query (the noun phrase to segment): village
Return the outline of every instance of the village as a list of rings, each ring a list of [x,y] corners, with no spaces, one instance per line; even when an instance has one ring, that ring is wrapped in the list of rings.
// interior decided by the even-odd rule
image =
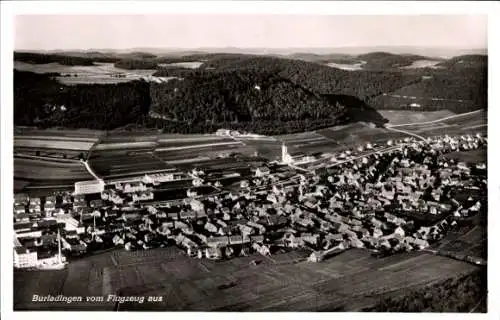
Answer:
[[[196,187],[207,184],[203,170],[194,170],[187,174],[193,178],[193,187],[182,198],[168,201],[155,201],[154,192],[160,181],[173,180],[159,175],[145,175],[141,181],[114,184],[97,194],[80,194],[64,192],[44,197],[32,197],[26,194],[14,194],[14,264],[16,268],[36,268],[53,263],[57,259],[66,261],[106,249],[145,250],[174,245],[183,249],[190,257],[204,259],[227,259],[257,253],[271,255],[278,250],[304,249],[311,252],[309,261],[318,262],[333,254],[352,248],[365,248],[384,255],[427,248],[440,239],[462,219],[476,215],[486,208],[486,164],[461,162],[445,157],[448,152],[476,150],[487,146],[487,138],[478,134],[454,137],[449,136],[430,138],[425,141],[410,138],[400,141],[388,141],[387,145],[398,147],[385,152],[373,152],[356,158],[356,147],[348,158],[336,165],[310,170],[302,170],[292,165],[281,167],[271,163],[267,166],[254,168],[253,177],[242,179],[233,188],[222,188],[217,180],[214,185],[219,191],[207,194],[197,194]]]

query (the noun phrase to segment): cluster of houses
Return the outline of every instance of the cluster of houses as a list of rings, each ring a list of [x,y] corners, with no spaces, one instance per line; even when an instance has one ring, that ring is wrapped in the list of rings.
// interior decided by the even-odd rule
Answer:
[[[57,230],[61,230],[62,247],[66,252],[81,253],[99,248],[122,246],[127,250],[147,249],[172,245],[182,247],[189,256],[212,259],[228,258],[253,252],[268,255],[278,248],[309,248],[312,252],[311,261],[320,261],[328,254],[353,247],[366,248],[389,253],[426,248],[441,237],[456,224],[456,219],[476,214],[485,208],[485,198],[480,196],[480,190],[486,190],[486,177],[474,173],[486,171],[486,165],[482,163],[474,166],[448,159],[442,155],[447,151],[468,150],[485,146],[488,140],[480,135],[460,137],[440,137],[426,141],[401,144],[401,148],[382,154],[373,153],[318,173],[307,173],[295,175],[298,181],[282,183],[286,174],[275,172],[267,167],[256,168],[253,179],[242,180],[237,190],[226,191],[202,197],[190,191],[183,200],[163,203],[160,207],[149,204],[154,197],[155,179],[116,184],[97,195],[73,195],[66,193],[39,198],[17,193],[14,200],[14,224],[16,247],[24,266],[34,259],[33,252],[53,248]],[[465,192],[469,197],[456,197],[456,190]],[[195,177],[203,177],[203,172],[192,172]]]

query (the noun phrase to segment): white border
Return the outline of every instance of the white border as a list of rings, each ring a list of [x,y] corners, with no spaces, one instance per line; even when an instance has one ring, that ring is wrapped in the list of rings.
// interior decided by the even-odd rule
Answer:
[[[346,14],[360,15],[401,14],[488,14],[489,22],[489,119],[494,123],[500,117],[498,90],[500,79],[494,67],[498,65],[499,50],[498,41],[499,36],[494,37],[493,30],[500,30],[500,24],[498,20],[499,6],[498,2],[400,2],[392,1],[378,2],[374,1],[354,2],[325,2],[321,1],[309,2],[296,1],[288,2],[250,2],[204,1],[200,2],[112,1],[55,1],[33,2],[11,2],[1,1],[1,61],[1,170],[1,238],[2,242],[1,303],[2,316],[6,319],[35,317],[42,318],[48,316],[52,319],[84,319],[89,316],[118,317],[124,319],[138,316],[131,313],[106,313],[62,312],[47,314],[40,312],[17,312],[12,315],[12,254],[10,249],[12,241],[12,192],[13,188],[12,175],[12,78],[13,18],[15,14],[121,14],[172,13],[227,13],[306,14],[329,14],[333,15]],[[486,318],[499,319],[500,285],[498,278],[498,239],[496,233],[500,224],[496,208],[500,208],[498,189],[499,168],[494,161],[498,159],[499,146],[497,126],[489,125],[489,138],[490,146],[488,151],[489,177],[489,253],[488,259],[489,281],[488,315],[420,314],[404,314],[408,317]],[[364,316],[379,318],[385,317],[394,319],[401,318],[401,314],[368,314],[338,313],[334,315],[326,313],[307,314],[297,313],[280,313],[276,315],[263,313],[241,313],[237,316],[242,318],[259,317],[311,317],[316,318],[327,317],[346,318]],[[176,317],[188,318],[203,317],[234,317],[234,314],[222,313],[197,314],[193,313],[144,313],[149,317],[155,318]]]

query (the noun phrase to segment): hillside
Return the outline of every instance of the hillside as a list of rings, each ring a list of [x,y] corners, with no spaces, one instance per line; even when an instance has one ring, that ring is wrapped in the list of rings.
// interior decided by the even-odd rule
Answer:
[[[393,68],[399,68],[406,67],[411,65],[415,62],[421,60],[435,60],[435,58],[431,58],[423,56],[418,55],[406,54],[395,54],[384,52],[374,52],[368,54],[360,55],[356,57],[359,60],[368,62],[364,66],[365,69],[374,69],[385,70]]]
[[[292,133],[322,127],[330,126],[348,121],[353,118],[354,110],[372,109],[362,103],[358,98],[332,95],[328,96],[318,94],[272,72],[256,72],[252,70],[240,70],[216,73],[209,75],[189,77],[183,80],[173,80],[166,84],[151,84],[151,111],[173,122],[179,122],[197,126],[217,128],[217,127],[230,128],[265,134]],[[373,113],[356,113],[365,121],[385,122],[373,109]]]
[[[442,62],[437,66],[440,66],[451,69],[474,68],[487,68],[488,61],[488,57],[485,55],[460,55],[462,56],[457,56]]]
[[[48,127],[59,126],[73,128],[104,129],[111,129],[131,123],[135,123],[148,112],[150,100],[148,83],[136,81],[110,85],[91,84],[87,85],[66,86],[61,84],[49,75],[14,71],[14,123],[18,125]]]
[[[382,52],[376,52],[352,57],[370,61],[372,69],[352,71],[343,70],[315,62],[271,56],[198,53],[186,56],[158,56],[141,52],[132,52],[120,55],[88,51],[75,56],[24,53],[15,55],[15,59],[39,63],[56,62],[72,65],[85,65],[105,59],[114,59],[115,66],[124,69],[158,69],[152,76],[181,78],[163,80],[161,84],[126,80],[120,84],[103,85],[92,84],[62,85],[48,75],[35,76],[27,72],[15,72],[15,124],[48,126],[53,125],[102,129],[121,127],[128,124],[140,124],[153,128],[160,128],[167,132],[211,132],[219,128],[230,128],[267,134],[278,134],[311,130],[355,120],[381,123],[386,121],[373,109],[412,109],[416,103],[420,110],[450,110],[454,112],[464,112],[486,107],[487,74],[486,69],[487,57],[476,55],[461,56],[442,62],[440,68],[378,68],[383,65],[402,66],[427,58],[419,55],[398,55]],[[68,110],[64,112],[46,112],[47,105],[64,105]],[[319,59],[322,55],[306,54],[293,55],[297,58]],[[332,59],[349,60],[349,55],[330,55]]]
[[[415,83],[401,87],[393,91],[389,91],[384,95],[380,95],[372,98],[367,102],[376,109],[411,109],[410,104],[415,103],[419,105],[419,110],[426,111],[433,111],[446,109],[457,113],[461,113],[475,110],[483,108],[487,108],[487,102],[488,98],[487,94],[488,88],[487,69],[482,67],[470,67],[466,68],[455,68],[432,70],[423,70],[414,74],[422,74],[421,80]]]
[[[14,61],[19,61],[34,64],[46,64],[55,62],[59,63],[63,65],[78,66],[90,66],[94,65],[94,59],[85,57],[77,56],[64,55],[48,54],[32,53],[24,52],[14,52]]]
[[[255,73],[263,72],[276,74],[280,77],[318,94],[338,94],[351,95],[366,100],[371,97],[376,96],[419,81],[420,77],[412,75],[406,75],[402,72],[362,71],[356,71],[352,72],[329,67],[320,64],[297,60],[261,56],[239,55],[225,55],[214,57],[202,65],[199,71],[190,72],[201,75],[208,73],[221,73],[242,70],[250,70]],[[167,69],[160,69],[154,76],[174,76],[179,74]]]

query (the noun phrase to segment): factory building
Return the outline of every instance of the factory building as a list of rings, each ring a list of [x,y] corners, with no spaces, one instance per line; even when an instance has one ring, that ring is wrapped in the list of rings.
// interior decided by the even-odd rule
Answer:
[[[101,180],[95,180],[76,182],[75,185],[75,189],[74,191],[76,195],[91,194],[100,193],[105,190],[104,189],[105,185],[104,181],[100,179]]]

